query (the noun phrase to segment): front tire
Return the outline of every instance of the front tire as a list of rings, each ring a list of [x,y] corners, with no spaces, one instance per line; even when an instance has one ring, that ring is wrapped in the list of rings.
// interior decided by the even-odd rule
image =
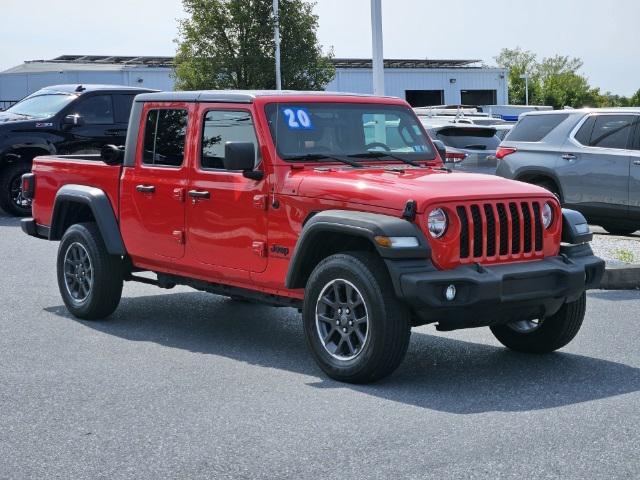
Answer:
[[[410,336],[410,312],[397,299],[386,268],[378,256],[368,252],[351,252],[330,256],[319,263],[310,276],[306,287],[303,311],[303,319],[306,339],[314,358],[322,370],[333,379],[350,383],[368,383],[376,381],[392,373],[402,361],[408,348]]]
[[[57,276],[60,293],[67,308],[75,317],[87,320],[96,320],[105,318],[115,311],[120,301],[123,287],[123,263],[121,258],[109,254],[97,226],[93,223],[82,223],[73,225],[65,232],[59,246],[57,261]]]
[[[557,313],[537,323],[525,321],[513,322],[509,324],[490,327],[492,332],[499,342],[512,350],[529,353],[548,353],[560,349],[569,343],[577,334],[582,324],[586,308],[586,293],[583,293],[579,299],[573,302],[564,304]]]
[[[13,163],[7,165],[0,173],[0,208],[10,215],[23,217],[31,215],[31,201],[22,196],[22,175],[31,171],[31,164],[23,163]]]

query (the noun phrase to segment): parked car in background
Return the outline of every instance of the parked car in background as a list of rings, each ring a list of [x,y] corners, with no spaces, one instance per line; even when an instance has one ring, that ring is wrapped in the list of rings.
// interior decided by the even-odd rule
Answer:
[[[20,181],[22,174],[30,171],[32,159],[36,156],[54,154],[83,154],[98,153],[104,144],[124,144],[130,111],[135,95],[153,90],[110,85],[58,85],[41,89],[0,113],[0,208],[10,214],[22,217],[31,213],[30,202],[22,196]]]
[[[564,205],[582,212],[590,222],[601,226],[611,233],[625,235],[640,229],[640,108],[616,108],[612,109],[587,109],[529,113],[524,115],[496,152],[499,163],[497,174],[504,177],[523,181],[541,186],[553,192]]]
[[[489,126],[483,126],[459,124],[448,124],[435,126],[424,125],[432,139],[442,141],[447,148],[446,162],[448,167],[454,170],[494,175],[497,165],[496,152],[501,141],[497,134],[496,128]]]
[[[503,124],[495,124],[491,126],[496,129],[496,135],[501,141],[505,139],[508,133],[512,130],[514,125],[512,124],[507,123]]]
[[[441,125],[453,123],[479,125],[499,125],[503,124],[508,125],[508,122],[498,117],[479,111],[476,107],[449,105],[450,106],[427,107],[418,107],[413,109],[423,123],[433,125]]]

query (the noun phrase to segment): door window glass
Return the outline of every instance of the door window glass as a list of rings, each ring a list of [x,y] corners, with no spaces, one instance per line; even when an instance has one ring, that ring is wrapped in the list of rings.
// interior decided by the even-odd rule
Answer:
[[[596,118],[595,116],[591,116],[587,118],[587,119],[580,128],[574,137],[576,141],[585,146],[588,146],[590,142],[591,136],[595,122]]]
[[[599,115],[596,119],[589,145],[591,146],[604,148],[627,149],[629,136],[632,129],[633,121],[634,117],[627,115]]]
[[[259,151],[251,114],[244,111],[215,110],[217,111],[208,111],[205,116],[202,138],[201,165],[202,169],[224,169],[225,145],[228,142],[253,142],[257,153]],[[258,155],[256,153],[256,164],[258,163],[257,159]]]
[[[95,125],[114,124],[114,115],[112,97],[111,95],[98,95],[83,99],[82,99],[74,109],[73,114],[76,114],[83,118],[86,125]]]
[[[542,140],[565,120],[569,117],[569,114],[557,114],[526,115],[521,118],[509,135],[508,140],[512,142],[538,142]]]
[[[129,119],[130,113],[135,95],[131,94],[123,95],[125,94],[118,94],[114,96],[115,118],[116,123],[128,123]]]
[[[188,114],[187,110],[181,109],[152,109],[147,114],[145,125],[143,163],[147,165],[154,165],[178,167],[182,165],[184,157],[185,143],[187,126]]]

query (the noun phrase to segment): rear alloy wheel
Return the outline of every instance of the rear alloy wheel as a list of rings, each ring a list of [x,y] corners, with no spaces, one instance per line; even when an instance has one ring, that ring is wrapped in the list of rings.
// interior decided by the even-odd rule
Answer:
[[[312,273],[307,283],[303,311],[305,337],[315,360],[325,373],[336,380],[352,383],[367,383],[376,381],[392,373],[402,361],[408,347],[410,335],[410,311],[397,299],[385,265],[378,256],[369,252],[349,252],[330,256],[319,263]]]
[[[31,201],[23,197],[22,192],[22,175],[31,171],[30,165],[23,163],[9,164],[5,169],[0,172],[0,206],[5,212],[15,216],[29,216],[31,213]]]
[[[518,321],[490,327],[493,334],[502,344],[513,350],[530,353],[548,353],[564,347],[576,336],[582,324],[586,308],[586,292],[577,300],[563,305],[557,313],[543,319]]]
[[[109,254],[97,226],[93,223],[74,224],[65,232],[59,246],[57,264],[57,273],[59,289],[64,302],[69,311],[75,316],[82,319],[93,320],[105,318],[115,311],[120,301],[123,285],[123,263],[121,257]]]

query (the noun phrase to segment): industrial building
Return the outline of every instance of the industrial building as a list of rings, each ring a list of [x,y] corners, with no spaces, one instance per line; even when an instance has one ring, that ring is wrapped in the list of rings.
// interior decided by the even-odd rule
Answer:
[[[54,59],[29,61],[0,73],[0,109],[6,108],[27,95],[43,87],[58,84],[79,84],[84,83],[138,86],[162,90],[173,90],[173,57],[72,55],[64,55]],[[414,106],[423,106],[448,104],[491,105],[508,103],[507,69],[483,67],[478,60],[389,59],[384,61],[385,71],[385,91],[387,95],[404,98]],[[349,59],[335,58],[336,74],[334,80],[327,85],[326,89],[332,91],[363,93],[372,93],[372,62],[368,59]]]

